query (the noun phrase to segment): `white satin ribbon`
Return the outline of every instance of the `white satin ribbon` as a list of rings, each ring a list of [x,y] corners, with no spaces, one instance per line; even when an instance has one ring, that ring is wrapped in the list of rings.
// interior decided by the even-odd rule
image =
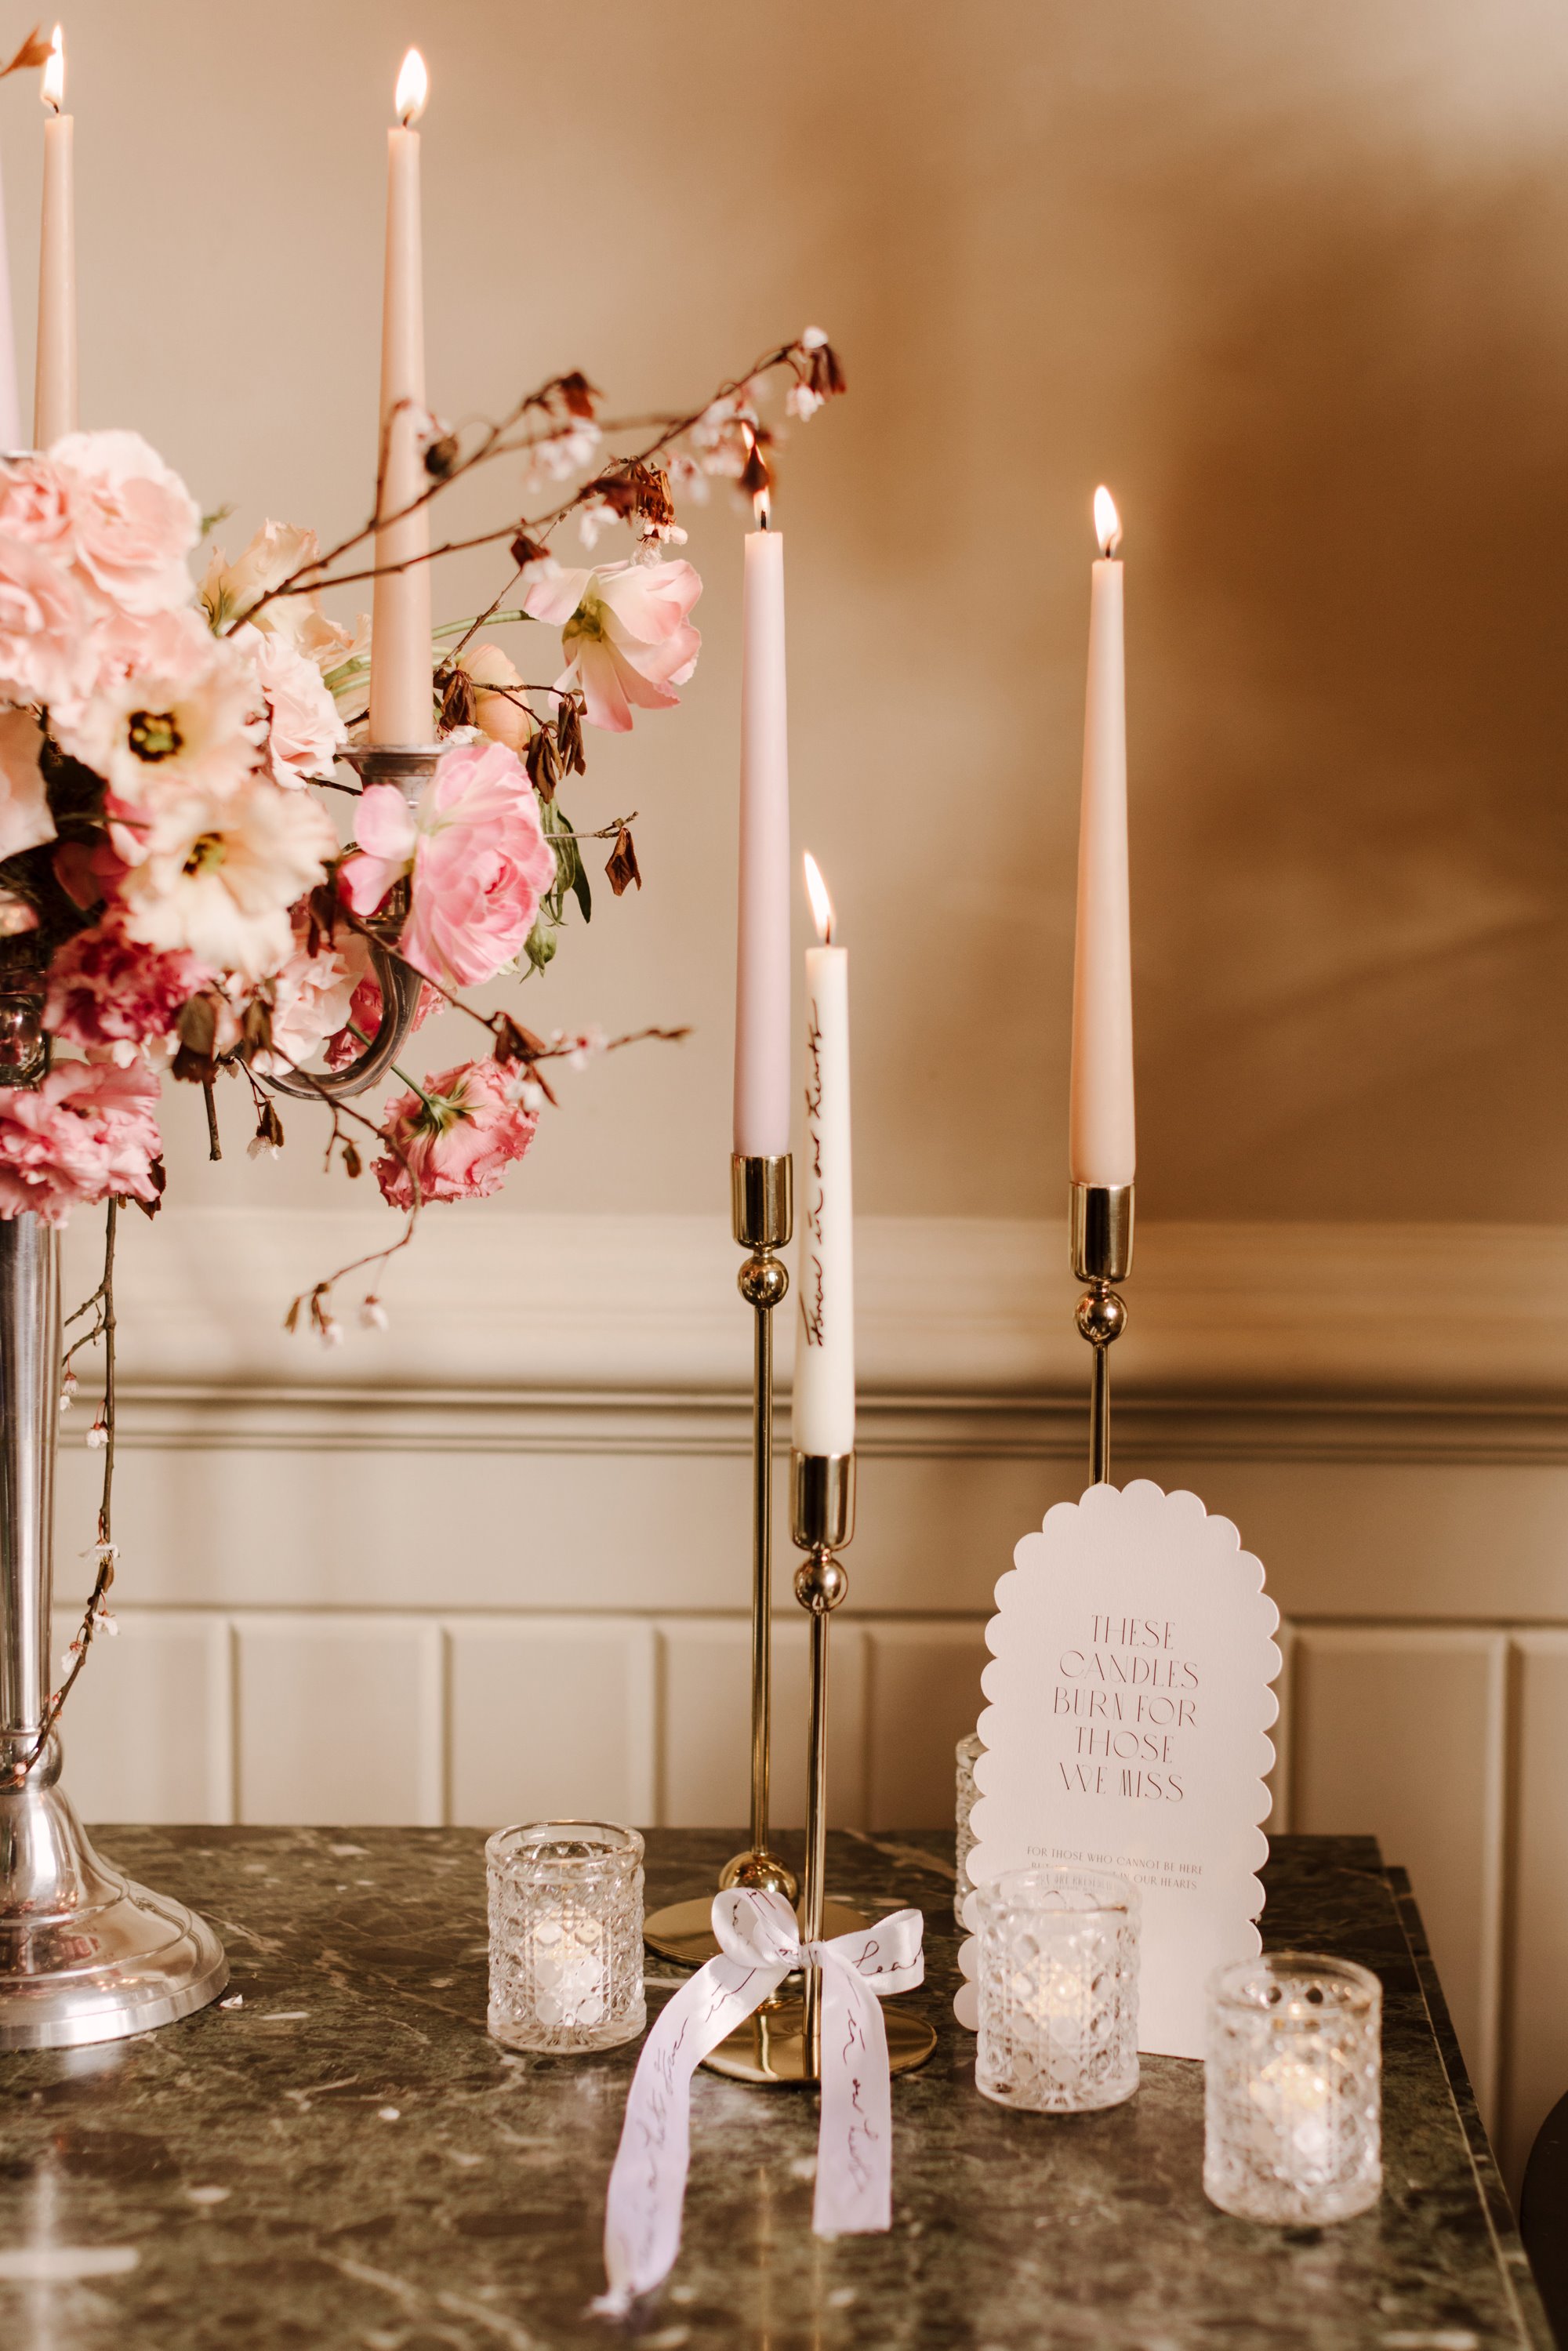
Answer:
[[[881,1997],[918,1987],[924,1976],[921,1913],[908,1907],[891,1914],[868,1929],[821,1942],[801,1943],[795,1912],[778,1894],[734,1888],[715,1896],[712,1926],[722,1949],[667,2003],[648,2034],[633,2079],[607,2200],[604,2248],[609,2291],[592,2305],[599,2313],[617,2315],[666,2276],[677,2255],[689,2152],[690,2081],[696,2065],[798,1968],[821,1968],[822,1993],[821,2116],[812,2230],[822,2236],[885,2231],[891,2226],[891,2090]]]

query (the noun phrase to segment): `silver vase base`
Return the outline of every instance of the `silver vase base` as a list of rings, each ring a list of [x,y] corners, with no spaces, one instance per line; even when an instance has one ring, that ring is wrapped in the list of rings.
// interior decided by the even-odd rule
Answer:
[[[172,2022],[214,2000],[229,1980],[227,1957],[214,1929],[177,1901],[129,1881],[97,1855],[57,1780],[57,1750],[46,1757],[24,1788],[0,1791],[0,2050],[83,2046],[132,2036]]]

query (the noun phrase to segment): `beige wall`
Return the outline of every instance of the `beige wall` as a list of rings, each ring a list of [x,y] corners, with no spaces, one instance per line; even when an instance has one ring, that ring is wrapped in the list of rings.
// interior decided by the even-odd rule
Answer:
[[[727,0],[617,0],[570,14],[506,0],[278,0],[263,11],[185,0],[78,0],[68,24],[79,157],[86,418],[141,425],[212,502],[341,526],[363,507],[374,379],[381,139],[402,46],[424,44],[434,85],[426,136],[433,395],[452,413],[484,408],[573,362],[629,402],[678,401],[809,319],[842,341],[854,390],[790,451],[779,510],[789,538],[797,826],[829,867],[856,951],[860,1196],[881,1214],[1054,1213],[1062,1167],[1072,844],[1092,486],[1110,478],[1127,513],[1143,1198],[1150,1215],[1554,1218],[1568,1212],[1563,1040],[1563,527],[1568,491],[1568,24],[1552,0],[922,0],[737,10]],[[727,1134],[738,519],[721,504],[693,528],[709,651],[683,712],[600,749],[584,811],[638,806],[646,892],[569,947],[542,998],[558,1018],[695,1020],[690,1047],[594,1077],[509,1204],[686,1207],[720,1196]],[[17,287],[29,286],[40,110],[22,77],[0,89],[0,135]],[[215,1186],[183,1165],[175,1184],[208,1197],[313,1196],[308,1167]]]
[[[1568,1252],[1568,1109],[1564,1109],[1563,529],[1568,478],[1568,21],[1550,0],[975,0],[527,8],[507,2],[76,0],[69,26],[79,153],[86,420],[141,425],[212,502],[341,528],[361,515],[371,439],[381,136],[402,47],[425,46],[433,392],[455,414],[577,363],[632,405],[682,400],[808,319],[831,327],[852,369],[852,399],[798,439],[786,463],[798,831],[828,866],[855,955],[859,1189],[868,1470],[841,1698],[839,1811],[874,1828],[941,1811],[952,1728],[971,1718],[980,1622],[1010,1543],[1076,1477],[1078,1366],[1057,1231],[1061,1190],[1075,787],[1092,486],[1109,478],[1127,514],[1144,1211],[1121,1458],[1235,1513],[1300,1632],[1281,1802],[1302,1826],[1377,1829],[1415,1871],[1469,2051],[1514,2166],[1568,2068],[1562,2010]],[[635,808],[647,889],[570,941],[530,1018],[694,1021],[692,1043],[586,1076],[507,1201],[445,1222],[390,1295],[395,1329],[330,1364],[276,1332],[284,1297],[335,1257],[310,1150],[267,1167],[202,1165],[192,1103],[180,1104],[171,1216],[136,1236],[127,1301],[126,1639],[96,1659],[73,1735],[85,1804],[162,1814],[488,1818],[567,1802],[673,1819],[740,1813],[745,1334],[723,1216],[728,1089],[738,521],[722,504],[693,521],[708,652],[682,711],[599,747],[579,816]],[[34,236],[38,110],[22,84],[0,85],[0,141],[17,281]]]

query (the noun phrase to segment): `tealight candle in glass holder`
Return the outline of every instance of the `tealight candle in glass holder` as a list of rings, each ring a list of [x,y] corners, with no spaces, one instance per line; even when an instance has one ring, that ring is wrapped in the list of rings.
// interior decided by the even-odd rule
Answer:
[[[512,1825],[487,1840],[489,1938],[488,2032],[512,2047],[543,2053],[609,2049],[636,2037],[646,2023],[643,1968],[643,1838],[632,1829],[591,1821]]]
[[[1368,2210],[1380,2195],[1380,2053],[1381,1987],[1375,1976],[1355,1963],[1303,1953],[1274,1952],[1220,1970],[1209,1982],[1204,2189],[1218,2208],[1239,2218],[1280,2224],[1323,2224]]]
[[[975,1776],[976,1762],[986,1749],[977,1733],[971,1733],[956,1743],[956,1807],[955,1918],[961,1928],[967,1925],[964,1905],[973,1888],[967,1869],[968,1857],[976,1841],[970,1827],[970,1814],[977,1792]]]
[[[1134,1886],[1113,1874],[1070,1865],[1010,1872],[977,1888],[979,1933],[977,2088],[998,2103],[1035,2112],[1082,2112],[1113,2105],[1132,2096],[1138,2086],[1137,2014],[1140,1898]]]

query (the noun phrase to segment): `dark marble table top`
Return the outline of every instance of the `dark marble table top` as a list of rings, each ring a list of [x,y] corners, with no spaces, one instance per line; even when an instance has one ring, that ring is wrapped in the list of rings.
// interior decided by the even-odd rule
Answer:
[[[1202,2067],[1148,2058],[1135,2099],[1101,2116],[1048,2118],[998,2110],[974,2091],[972,2040],[953,2023],[952,1834],[833,1837],[830,1883],[874,1905],[916,1902],[928,1913],[925,2004],[942,2036],[929,2068],[894,2084],[894,2225],[890,2235],[821,2242],[810,2234],[815,2097],[697,2077],[684,2252],[664,2291],[623,2329],[584,2315],[598,2286],[603,2194],[635,2049],[584,2059],[519,2058],[486,2038],[484,1882],[478,1831],[131,1828],[99,1832],[101,1847],[141,1879],[202,1909],[225,1938],[243,2006],[214,2008],[161,2032],[89,2051],[0,2056],[0,2343],[6,2351],[544,2351],[636,2339],[642,2351],[988,2351],[1040,2346],[1151,2351],[1276,2345],[1300,2351],[1489,2351],[1550,2341],[1406,1889],[1367,1839],[1281,1839],[1270,1866],[1266,1937],[1363,1959],[1385,1985],[1385,2198],[1374,2213],[1325,2231],[1272,2231],[1219,2215],[1201,2194]],[[649,1903],[707,1885],[741,1839],[730,1833],[659,1832],[650,1836]]]

